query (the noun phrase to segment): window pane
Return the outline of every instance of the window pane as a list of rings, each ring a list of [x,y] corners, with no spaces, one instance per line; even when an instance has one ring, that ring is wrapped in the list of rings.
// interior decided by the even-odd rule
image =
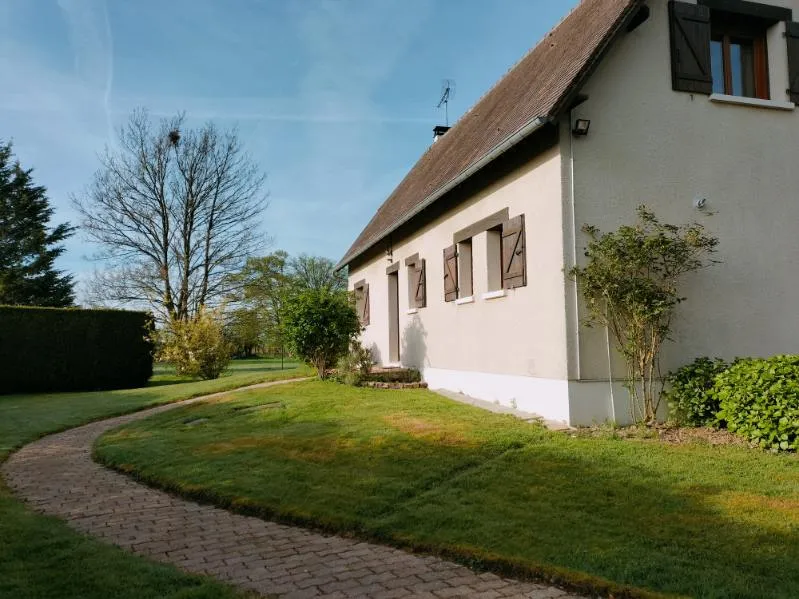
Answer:
[[[458,298],[469,297],[473,295],[473,285],[472,240],[471,238],[457,244],[458,250]]]
[[[753,43],[748,40],[732,40],[730,45],[731,65],[733,88],[733,95],[748,97],[755,97],[754,50]]]
[[[725,94],[724,70],[723,61],[723,43],[715,40],[711,42],[711,60],[713,87],[713,93]]]

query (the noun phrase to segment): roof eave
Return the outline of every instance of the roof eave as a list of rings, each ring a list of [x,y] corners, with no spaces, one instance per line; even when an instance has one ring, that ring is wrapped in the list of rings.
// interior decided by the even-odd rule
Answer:
[[[551,116],[535,118],[506,138],[481,158],[473,163],[458,175],[433,192],[412,210],[388,227],[372,237],[361,250],[344,256],[335,267],[337,271],[346,266],[421,212],[447,193],[471,177],[477,172],[492,162],[526,138],[554,120]]]

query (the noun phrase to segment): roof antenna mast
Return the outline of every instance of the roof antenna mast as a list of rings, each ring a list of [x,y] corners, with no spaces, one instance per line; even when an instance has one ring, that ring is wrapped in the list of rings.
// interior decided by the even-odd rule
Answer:
[[[451,79],[445,79],[442,83],[441,96],[437,108],[440,109],[443,105],[445,109],[445,125],[449,128],[448,107],[449,101],[454,97],[455,89],[455,81]]]

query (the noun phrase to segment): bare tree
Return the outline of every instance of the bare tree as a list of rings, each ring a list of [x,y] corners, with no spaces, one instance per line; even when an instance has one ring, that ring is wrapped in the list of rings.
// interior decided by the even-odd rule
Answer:
[[[289,276],[295,287],[306,289],[325,289],[331,291],[347,290],[347,276],[345,270],[335,270],[335,261],[319,256],[310,256],[306,254],[302,254],[290,260],[289,265]]]
[[[119,150],[107,150],[101,158],[101,166],[85,193],[73,198],[73,204],[82,217],[82,231],[102,248],[99,257],[107,261],[109,269],[98,276],[89,292],[94,301],[148,304],[166,319],[183,320],[193,317],[203,306],[213,304],[228,292],[229,274],[240,269],[247,257],[260,247],[264,239],[257,234],[257,218],[267,206],[263,186],[265,177],[244,151],[235,130],[220,132],[211,122],[196,130],[184,130],[184,115],[179,115],[153,125],[146,110],[136,110],[120,133]]]

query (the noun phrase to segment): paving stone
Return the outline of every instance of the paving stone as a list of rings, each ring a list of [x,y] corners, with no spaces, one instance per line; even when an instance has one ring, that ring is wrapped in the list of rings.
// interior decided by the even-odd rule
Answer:
[[[130,478],[92,462],[91,445],[103,432],[148,416],[214,397],[207,396],[102,421],[40,439],[16,452],[1,468],[9,487],[36,511],[64,519],[74,528],[154,560],[171,564],[193,573],[211,575],[223,581],[268,596],[288,599],[361,597],[379,599],[468,597],[490,599],[516,596],[531,599],[578,599],[558,589],[501,578],[492,574],[475,573],[462,566],[433,557],[412,555],[393,548],[327,535],[234,514],[218,508],[193,503],[141,485]],[[282,383],[267,383],[255,387],[264,387]]]

